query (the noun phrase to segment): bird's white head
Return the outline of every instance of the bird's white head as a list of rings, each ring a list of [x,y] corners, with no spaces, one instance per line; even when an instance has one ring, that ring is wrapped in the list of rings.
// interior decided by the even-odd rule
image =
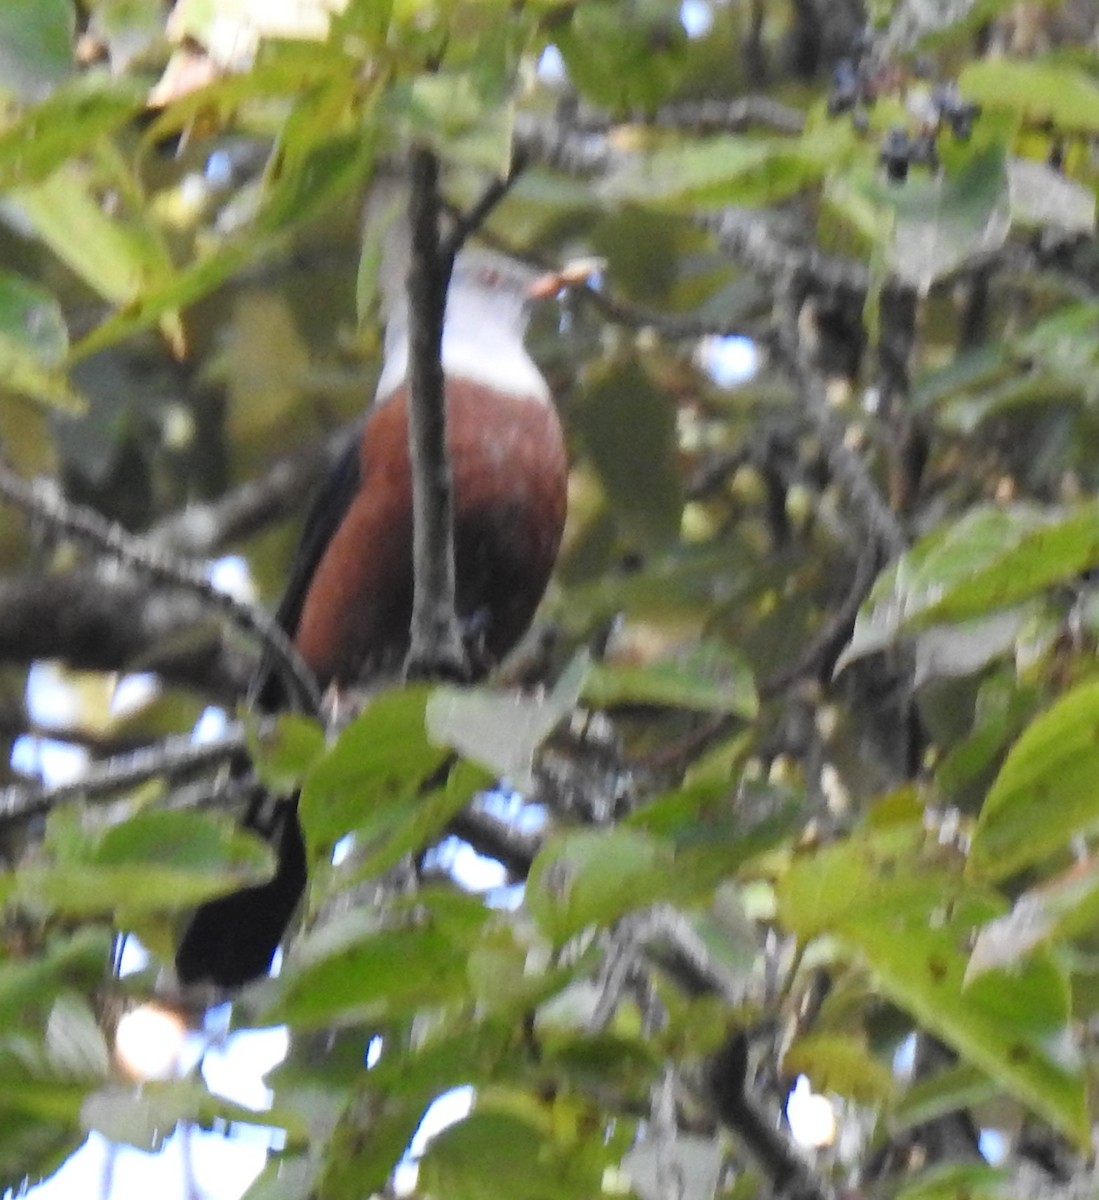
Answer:
[[[501,253],[479,247],[467,247],[456,258],[448,291],[443,333],[442,364],[445,373],[497,390],[548,402],[550,393],[543,377],[523,346],[533,288],[542,275],[524,264]],[[406,283],[408,252],[383,265],[381,284],[386,325],[383,369],[378,383],[377,398],[384,398],[404,382],[408,369],[409,319]]]

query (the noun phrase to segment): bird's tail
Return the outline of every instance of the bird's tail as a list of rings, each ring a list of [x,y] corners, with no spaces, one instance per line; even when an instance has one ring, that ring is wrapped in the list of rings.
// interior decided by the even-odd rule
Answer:
[[[295,798],[277,801],[273,828],[261,830],[276,848],[277,868],[270,880],[212,900],[196,909],[177,949],[175,964],[180,985],[207,983],[223,988],[237,988],[266,973],[305,888],[306,878],[305,848]],[[245,824],[257,829],[257,823],[250,818]]]

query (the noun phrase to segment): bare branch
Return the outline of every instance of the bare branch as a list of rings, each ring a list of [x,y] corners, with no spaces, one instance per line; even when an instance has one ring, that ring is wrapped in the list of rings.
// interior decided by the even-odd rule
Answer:
[[[847,495],[864,529],[886,560],[896,558],[906,549],[907,541],[904,531],[883,497],[862,458],[849,447],[845,440],[845,428],[829,409],[824,380],[810,361],[799,332],[799,319],[806,281],[797,271],[784,276],[776,285],[776,320],[780,350],[800,392],[803,410],[820,440],[823,452],[832,476]]]
[[[114,758],[90,770],[80,780],[51,788],[37,788],[18,784],[0,789],[0,826],[42,815],[67,800],[102,798],[135,787],[152,779],[163,776],[173,779],[226,762],[245,748],[244,732],[238,727],[220,739],[204,743],[196,743],[186,736],[165,739],[152,747]]]
[[[319,706],[319,696],[315,681],[284,632],[271,617],[259,608],[245,604],[213,587],[201,569],[184,562],[108,521],[92,510],[66,501],[51,482],[40,480],[28,483],[4,465],[0,465],[0,497],[16,505],[35,518],[43,521],[51,530],[87,544],[158,583],[179,588],[199,597],[210,609],[221,612],[241,628],[258,637],[271,651],[296,696],[313,713]]]
[[[741,1139],[772,1182],[773,1196],[789,1200],[829,1200],[835,1194],[824,1182],[816,1177],[790,1140],[758,1110],[746,1089],[748,1068],[746,1035],[738,1030],[712,1058],[707,1069],[706,1090],[716,1116]]]
[[[849,591],[840,605],[803,649],[794,662],[772,673],[760,682],[758,690],[761,699],[769,699],[784,691],[800,679],[828,677],[850,635],[860,607],[869,594],[877,573],[878,555],[872,546],[859,558]]]
[[[751,336],[741,321],[725,321],[660,313],[617,298],[603,291],[586,285],[576,287],[574,293],[593,305],[609,321],[634,329],[649,328],[656,330],[661,336],[671,341],[690,340],[710,336]]]
[[[500,862],[514,876],[524,880],[541,845],[541,837],[523,832],[512,823],[475,808],[467,808],[451,820],[449,827],[451,833],[469,843],[478,853]]]
[[[444,261],[452,262],[468,238],[478,231],[491,212],[507,194],[524,169],[526,160],[518,153],[514,158],[510,169],[506,175],[493,180],[468,212],[459,215],[450,231],[440,245],[440,251]]]
[[[184,509],[157,523],[149,533],[149,538],[180,553],[201,557],[212,557],[229,545],[250,536],[271,522],[300,513],[302,495],[311,491],[334,465],[346,443],[350,431],[345,427],[276,460],[260,477],[248,480],[213,502],[188,504]]]
[[[607,173],[612,167],[628,161],[629,155],[614,148],[604,134],[578,132],[565,122],[521,111],[515,117],[513,140],[518,152],[526,159],[556,169],[573,176],[590,177]]]
[[[724,132],[740,132],[752,126],[762,126],[783,133],[799,135],[805,127],[805,117],[801,111],[764,96],[745,96],[730,100],[711,99],[675,102],[662,106],[652,113],[638,111],[613,121],[608,115],[582,110],[570,124],[574,129],[588,133],[608,131],[616,125],[629,124],[645,125],[697,134]]]
[[[108,563],[108,569],[85,565],[63,573],[25,573],[0,579],[0,660],[27,665],[42,658],[58,658],[74,669],[99,671],[152,670],[173,684],[201,690],[231,705],[245,694],[256,660],[231,642],[203,599],[177,589],[152,588],[149,583]]]
[[[411,263],[408,279],[409,313],[409,441],[413,488],[413,532],[414,598],[406,672],[413,675],[468,677],[469,666],[456,613],[456,587],[452,474],[447,453],[443,373],[441,363],[442,334],[447,290],[453,259],[444,254],[439,235],[438,163],[433,153],[424,147],[412,150],[410,207]]]

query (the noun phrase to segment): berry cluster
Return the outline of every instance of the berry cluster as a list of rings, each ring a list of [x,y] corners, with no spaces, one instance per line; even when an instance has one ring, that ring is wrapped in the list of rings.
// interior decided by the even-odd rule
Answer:
[[[930,69],[909,72],[896,65],[877,62],[861,47],[854,57],[841,59],[834,68],[832,89],[827,99],[827,112],[834,117],[849,111],[855,127],[862,133],[870,129],[866,110],[885,94],[904,94],[913,119],[906,125],[895,125],[885,134],[879,149],[879,161],[891,183],[904,182],[911,166],[923,166],[934,173],[940,166],[936,140],[945,126],[957,141],[968,141],[981,110],[979,105],[965,99],[954,82],[911,87],[912,75],[929,75]]]
[[[935,128],[941,128],[943,124],[948,124],[954,137],[958,141],[967,141],[971,135],[974,122],[981,112],[981,105],[963,98],[955,82],[938,85],[932,91],[930,104],[935,116]]]
[[[940,163],[936,146],[936,136],[934,131],[922,130],[913,135],[904,125],[895,125],[887,132],[882,141],[878,159],[891,183],[904,183],[911,165],[924,165],[933,173],[938,170]]]
[[[843,58],[836,65],[833,72],[833,86],[827,101],[827,110],[830,116],[837,116],[850,111],[857,117],[862,110],[873,105],[879,96],[897,89],[900,80],[896,68],[874,61],[861,47],[854,58]]]

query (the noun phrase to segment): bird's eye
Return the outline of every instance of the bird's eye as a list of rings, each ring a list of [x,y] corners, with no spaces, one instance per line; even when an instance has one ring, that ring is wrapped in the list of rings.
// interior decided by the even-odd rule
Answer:
[[[499,271],[494,268],[485,268],[482,273],[481,278],[485,286],[492,288],[499,286],[501,282],[501,276]]]

